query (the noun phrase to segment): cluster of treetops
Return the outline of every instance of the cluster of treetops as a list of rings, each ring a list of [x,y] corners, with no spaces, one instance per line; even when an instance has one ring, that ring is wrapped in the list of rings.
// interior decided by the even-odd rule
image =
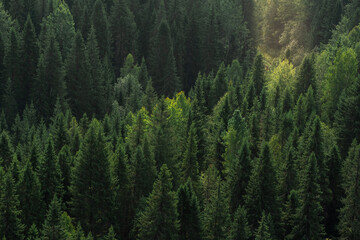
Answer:
[[[360,24],[360,2],[356,0],[289,1],[285,0],[65,0],[0,0],[0,239],[15,240],[63,239],[212,240],[341,239],[360,240]]]

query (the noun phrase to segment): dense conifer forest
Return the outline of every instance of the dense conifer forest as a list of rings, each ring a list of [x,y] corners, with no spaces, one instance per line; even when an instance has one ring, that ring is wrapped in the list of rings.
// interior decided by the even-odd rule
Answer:
[[[232,240],[317,240],[325,239],[360,240],[360,0],[58,0],[0,0],[0,239],[7,240]]]

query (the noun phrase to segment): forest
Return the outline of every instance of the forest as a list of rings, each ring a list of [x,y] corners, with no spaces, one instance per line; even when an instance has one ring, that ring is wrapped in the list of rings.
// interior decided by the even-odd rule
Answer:
[[[360,0],[46,0],[0,0],[0,240],[282,240],[360,240]]]

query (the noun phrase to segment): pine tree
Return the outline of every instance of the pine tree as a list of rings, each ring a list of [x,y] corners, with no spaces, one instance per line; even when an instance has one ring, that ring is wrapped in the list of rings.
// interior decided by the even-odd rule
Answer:
[[[138,82],[141,84],[142,88],[142,89],[146,89],[148,84],[149,79],[147,67],[146,63],[144,58],[142,58],[140,69],[138,76]]]
[[[178,78],[176,72],[175,59],[173,53],[173,48],[171,40],[170,31],[167,20],[164,16],[159,26],[156,30],[156,37],[150,51],[149,62],[149,70],[154,82],[154,88],[158,94],[163,94],[169,97],[173,96],[174,93],[180,89]]]
[[[108,20],[106,16],[106,11],[104,7],[103,1],[99,0],[96,0],[93,7],[92,18],[92,22],[94,29],[96,33],[96,39],[99,46],[99,55],[102,60],[105,56],[110,54],[110,38],[109,25]]]
[[[112,225],[109,229],[108,233],[104,238],[104,240],[117,240],[115,231],[114,230],[113,226]]]
[[[295,190],[291,190],[290,194],[288,195],[287,200],[283,208],[283,210],[281,218],[282,232],[285,240],[286,239],[294,239],[294,237],[292,234],[292,229],[294,228],[296,216],[296,212],[299,207],[299,205],[298,192]]]
[[[340,210],[340,217],[339,230],[341,234],[341,239],[352,239],[350,240],[358,239],[360,235],[360,223],[358,217],[360,213],[360,206],[358,201],[360,193],[360,183],[359,179],[360,171],[360,145],[357,145],[357,141],[353,141],[353,143],[350,148],[348,156],[345,161],[342,170],[342,174],[343,182],[342,186],[345,193],[345,195],[342,200],[343,207]]]
[[[313,56],[309,55],[304,58],[300,67],[299,73],[297,77],[295,86],[296,90],[295,100],[296,99],[301,95],[299,94],[305,94],[310,86],[316,86],[315,72],[314,65],[314,60]]]
[[[44,221],[42,232],[41,230],[42,239],[47,240],[65,239],[66,235],[63,227],[61,221],[62,214],[61,209],[61,200],[56,197],[56,195],[55,194],[49,206],[46,216],[45,223]]]
[[[23,38],[21,51],[22,75],[22,81],[15,85],[17,100],[18,106],[20,110],[24,109],[26,103],[29,103],[31,91],[32,87],[33,89],[34,80],[36,76],[36,71],[38,63],[39,55],[39,47],[37,38],[32,20],[29,14],[27,18],[22,35],[22,40]]]
[[[46,146],[45,152],[39,167],[38,174],[40,180],[42,197],[44,202],[45,206],[49,205],[55,195],[62,196],[63,191],[62,180],[61,172],[58,160],[55,153],[54,148],[53,142],[51,137],[49,137],[48,142]]]
[[[193,182],[197,182],[197,181],[199,177],[199,165],[197,157],[197,153],[198,149],[197,144],[197,140],[195,124],[193,124],[195,123],[191,124],[190,129],[188,134],[188,138],[185,151],[184,156],[182,163],[182,174],[183,182],[185,182],[189,177]]]
[[[54,118],[52,125],[52,129],[54,144],[54,150],[57,155],[62,148],[62,147],[69,143],[69,137],[67,129],[67,125],[65,117],[63,113],[62,112],[58,113],[54,112],[55,115]]]
[[[25,225],[27,232],[31,228],[32,224],[40,225],[43,219],[42,218],[43,205],[41,193],[41,188],[39,180],[29,160],[26,160],[25,165],[20,174],[19,181],[17,185],[17,192],[19,196],[20,207],[21,211],[21,217],[22,221]]]
[[[25,239],[30,240],[38,240],[39,238],[39,233],[37,228],[35,224],[32,224],[27,234],[27,238]]]
[[[257,55],[254,61],[254,63],[252,71],[251,79],[254,84],[256,95],[256,96],[260,96],[262,90],[265,84],[265,68],[263,60],[263,56],[260,54],[258,55]]]
[[[256,240],[269,240],[273,239],[273,237],[270,232],[269,225],[268,220],[267,222],[267,217],[264,211],[262,214],[261,221],[259,222],[259,226],[256,232],[255,239]]]
[[[128,9],[127,1],[123,0],[115,0],[111,10],[111,14],[109,20],[110,24],[110,28],[112,35],[112,48],[114,52],[115,70],[117,76],[119,76],[119,71],[123,64],[126,57],[130,53],[136,54],[137,46],[137,27],[135,22],[133,13]]]
[[[211,87],[211,93],[210,91],[211,99],[211,109],[217,104],[220,98],[224,96],[228,89],[227,79],[226,72],[226,67],[224,63],[223,63],[220,65],[213,83]]]
[[[131,191],[132,184],[131,182],[130,167],[128,161],[128,157],[126,153],[124,144],[121,137],[117,144],[115,152],[112,157],[111,165],[112,173],[112,181],[116,189],[115,193],[114,210],[116,214],[115,220],[116,224],[114,226],[115,229],[119,234],[121,238],[126,238],[130,230],[130,226],[131,218],[133,213],[133,209]]]
[[[316,157],[313,152],[308,160],[306,168],[303,171],[301,175],[299,191],[299,207],[296,212],[295,219],[294,227],[291,233],[295,240],[299,238],[314,239],[321,239],[324,234],[324,227],[322,223],[323,219],[323,210],[321,204],[321,197],[320,178],[319,171],[317,165],[317,161]]]
[[[25,237],[23,235],[24,226],[21,222],[20,218],[21,212],[19,209],[19,203],[18,196],[16,192],[15,184],[11,173],[9,171],[5,176],[2,184],[0,202],[0,229],[1,237],[7,239],[17,239],[21,240]]]
[[[7,75],[10,79],[13,85],[14,91],[14,95],[15,99],[21,98],[20,94],[17,94],[18,89],[17,88],[21,89],[23,88],[22,84],[21,67],[21,57],[20,59],[21,48],[18,34],[14,28],[11,28],[10,37],[10,41],[9,45],[6,50],[3,61],[7,71]]]
[[[8,78],[3,96],[1,100],[2,100],[2,102],[3,110],[6,116],[6,120],[9,122],[13,121],[16,115],[17,109],[17,103],[16,101],[13,83],[10,78]]]
[[[205,200],[204,205],[203,217],[204,239],[225,239],[227,238],[230,225],[230,220],[229,211],[226,199],[225,190],[223,182],[221,181],[219,177],[216,177],[216,181],[214,182],[215,186],[210,190],[210,194],[211,194],[209,199]]]
[[[103,79],[104,75],[104,71],[100,56],[98,43],[96,38],[95,29],[94,27],[91,27],[89,35],[87,39],[87,43],[86,45],[88,54],[91,80],[91,109],[98,117],[102,117],[105,113],[106,108],[103,107],[106,103],[105,97],[107,93],[105,87],[104,81]]]
[[[70,147],[68,145],[64,145],[59,152],[57,156],[57,160],[59,163],[62,179],[63,193],[63,199],[64,203],[66,203],[71,200],[70,199],[71,194],[69,189],[70,185],[71,174],[72,160],[73,159],[70,151]]]
[[[37,75],[32,91],[32,99],[37,110],[40,116],[47,120],[53,115],[52,113],[57,99],[58,97],[61,101],[64,99],[66,91],[64,80],[64,72],[62,59],[60,51],[57,43],[54,36],[49,36],[49,39],[47,41],[47,45],[44,51],[40,56],[37,69]]]
[[[14,19],[15,19],[22,25],[25,21],[26,17],[24,0],[12,0],[14,1],[10,1],[9,8],[9,12],[13,18]]]
[[[76,163],[71,180],[71,185],[70,189],[72,194],[71,204],[73,216],[81,223],[84,228],[85,232],[91,232],[96,236],[106,233],[109,227],[109,221],[112,207],[111,202],[112,197],[111,184],[110,169],[107,150],[104,136],[100,124],[97,120],[93,120],[90,125],[77,155]]]
[[[352,86],[345,90],[340,98],[338,105],[338,109],[335,114],[335,120],[334,124],[338,138],[338,145],[341,152],[342,159],[345,159],[346,155],[353,140],[355,138],[360,142],[360,136],[359,132],[360,126],[357,120],[360,116],[360,98],[359,94],[360,86],[360,78],[358,78]]]
[[[91,83],[90,66],[89,61],[84,41],[80,32],[79,31],[76,35],[71,51],[67,60],[66,73],[66,77],[67,90],[69,99],[69,103],[73,112],[75,116],[79,117],[86,113],[92,113],[89,102],[90,104],[92,101]]]
[[[147,82],[147,83],[144,94],[143,93],[142,104],[146,109],[149,113],[151,113],[158,99],[158,97],[153,87],[152,79],[150,78]]]
[[[156,239],[160,240],[164,239],[170,240],[178,238],[178,232],[179,226],[177,210],[176,211],[177,200],[176,193],[172,189],[172,179],[171,174],[166,165],[162,165],[161,169],[157,179],[154,184],[153,190],[147,200],[147,207],[141,215],[139,220],[140,226],[139,232],[137,239],[141,240],[150,239]]]
[[[0,152],[1,166],[6,170],[8,170],[9,169],[13,158],[14,150],[9,136],[7,132],[5,131],[3,131],[0,136]]]
[[[249,225],[248,227],[247,213],[246,209],[244,207],[240,206],[239,206],[234,215],[234,217],[229,235],[228,240],[246,240],[250,239],[251,235],[251,231]]]
[[[253,169],[248,185],[246,189],[245,201],[245,205],[248,211],[248,214],[250,221],[249,223],[253,230],[257,228],[257,222],[261,217],[262,211],[268,212],[277,220],[279,212],[277,200],[277,187],[276,174],[274,169],[270,152],[269,144],[265,143],[262,147],[261,154]]]
[[[4,99],[3,98],[3,96],[5,92],[7,77],[7,71],[3,57],[1,57],[0,60],[0,100]],[[0,56],[4,56],[5,54],[5,50],[4,39],[4,34],[1,33],[0,36]],[[2,101],[1,101],[0,106],[2,106]]]
[[[180,186],[177,192],[178,200],[178,204],[177,208],[179,216],[179,240],[200,240],[202,235],[202,228],[200,214],[199,204],[196,195],[194,191],[190,179],[185,184]]]

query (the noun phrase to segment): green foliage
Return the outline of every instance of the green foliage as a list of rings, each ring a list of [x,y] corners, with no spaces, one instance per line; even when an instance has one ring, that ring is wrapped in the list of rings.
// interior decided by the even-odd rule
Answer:
[[[18,239],[22,240],[24,238],[23,234],[24,226],[21,222],[20,215],[21,217],[21,212],[19,209],[19,203],[18,196],[16,193],[16,189],[14,180],[11,173],[9,171],[5,176],[3,180],[3,184],[1,188],[0,207],[0,228],[1,236],[7,239]]]
[[[199,165],[197,157],[197,153],[198,149],[197,144],[197,140],[195,124],[193,123],[190,127],[189,133],[188,134],[188,138],[185,151],[184,156],[182,163],[182,174],[183,182],[185,182],[189,177],[193,182],[197,182],[199,173]]]
[[[42,238],[40,239],[48,240],[63,239],[66,237],[64,229],[61,222],[61,201],[54,194],[54,197],[51,202],[48,209],[42,231],[41,232]]]
[[[246,240],[250,239],[251,235],[251,231],[249,225],[248,227],[247,213],[246,209],[244,207],[240,206],[239,206],[234,215],[234,219],[232,223],[231,228],[228,239]]]
[[[178,216],[176,207],[177,203],[177,198],[176,194],[172,189],[172,179],[171,174],[166,165],[162,165],[161,169],[157,179],[154,184],[153,190],[147,199],[147,207],[141,215],[139,221],[140,227],[139,232],[137,239],[173,239],[178,239],[178,231],[179,227]]]
[[[100,123],[94,119],[91,123],[82,143],[76,159],[76,163],[72,173],[70,190],[72,194],[72,198],[70,203],[72,212],[75,218],[80,221],[86,232],[91,232],[96,236],[105,233],[109,227],[109,221],[112,208],[111,201],[112,196],[111,185],[110,169],[108,157],[108,151],[106,146],[105,139]]]

